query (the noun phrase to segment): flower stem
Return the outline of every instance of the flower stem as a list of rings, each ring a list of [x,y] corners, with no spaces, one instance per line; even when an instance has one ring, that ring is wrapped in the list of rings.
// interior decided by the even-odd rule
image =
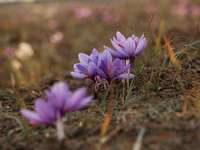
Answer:
[[[131,65],[129,70],[128,68],[128,72],[127,83],[127,89],[129,89],[129,84],[130,72],[132,66]],[[126,64],[127,66],[130,62],[130,60],[126,60]]]
[[[130,88],[129,85],[130,73],[132,68],[133,62],[133,60],[131,60],[131,63],[130,60],[127,61],[129,62],[126,62],[128,65],[130,61],[130,68],[128,71],[127,84],[127,90]]]
[[[61,118],[57,120],[56,123],[57,136],[59,141],[63,140],[65,138],[64,131],[62,118]]]

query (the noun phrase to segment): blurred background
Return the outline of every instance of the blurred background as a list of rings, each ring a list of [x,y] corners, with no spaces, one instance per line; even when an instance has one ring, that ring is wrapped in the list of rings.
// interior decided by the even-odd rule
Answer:
[[[146,31],[152,16],[154,14],[147,36],[148,40],[148,46],[142,56],[144,62],[148,59],[150,51],[154,52],[164,45],[161,34],[165,34],[169,40],[179,36],[187,36],[188,38],[183,40],[179,40],[179,48],[188,42],[193,35],[198,23],[198,19],[200,19],[200,0],[146,0],[84,0],[59,0],[55,1],[41,0],[36,1],[30,0],[0,0],[0,89],[11,88],[16,88],[22,86],[29,86],[39,83],[43,77],[58,73],[67,73],[73,70],[74,63],[78,63],[78,53],[83,53],[90,54],[94,47],[99,51],[103,51],[103,44],[112,48],[109,38],[115,37],[117,31],[119,31],[127,37],[133,34],[139,37]],[[199,38],[200,34],[196,34],[194,38]]]

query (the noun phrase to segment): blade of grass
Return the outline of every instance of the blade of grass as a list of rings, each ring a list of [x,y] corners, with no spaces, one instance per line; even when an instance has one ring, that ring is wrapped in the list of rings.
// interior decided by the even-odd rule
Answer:
[[[152,21],[154,17],[154,13],[151,18],[147,28],[144,36],[146,37],[147,34]]]
[[[130,95],[133,88],[133,85],[131,85],[128,90],[128,92],[125,98],[124,103],[124,108],[126,108],[128,104]],[[133,81],[133,80],[132,79],[132,81]]]
[[[143,71],[148,62],[161,50],[167,46],[167,44],[164,45],[152,55],[150,57],[145,64],[142,70]],[[170,43],[180,38],[186,37],[184,36],[180,36],[175,38],[168,43]]]
[[[170,60],[172,61],[176,68],[180,69],[180,62],[176,59],[172,48],[165,35],[163,35],[163,38],[167,46],[167,48],[169,55]]]
[[[102,27],[103,32],[110,42],[110,39],[106,33],[104,29],[102,24],[99,25]]]
[[[199,43],[200,43],[200,41],[196,41],[194,42],[187,46],[187,47],[191,47],[191,46],[196,44]],[[189,57],[192,56],[194,56],[192,55],[198,53],[196,52],[190,55],[189,56]],[[183,62],[187,60],[188,58],[186,58],[181,61],[182,62]]]
[[[101,108],[104,113],[105,110],[105,101],[107,97],[110,90],[110,87],[109,87],[106,92],[102,100],[101,104]]]
[[[24,133],[24,137],[27,138],[29,137],[29,129],[28,131],[29,127],[30,126],[26,126],[26,124],[27,124],[29,123],[25,123],[25,128],[24,127],[22,123],[17,117],[13,116],[9,116],[6,118],[10,118],[15,120],[20,127],[23,133]],[[28,122],[27,118],[25,121],[26,122]]]

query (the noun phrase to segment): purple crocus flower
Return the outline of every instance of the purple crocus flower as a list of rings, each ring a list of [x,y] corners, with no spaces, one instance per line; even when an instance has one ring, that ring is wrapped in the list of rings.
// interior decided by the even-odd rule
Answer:
[[[132,67],[133,62],[135,58],[143,52],[147,44],[147,41],[143,34],[140,39],[134,35],[126,39],[119,31],[116,33],[117,39],[114,37],[113,36],[113,41],[111,38],[111,42],[116,51],[115,51],[110,48],[106,46],[103,47],[110,52],[113,57],[123,59],[130,60],[131,66],[129,67]]]
[[[58,82],[52,86],[50,90],[45,93],[47,97],[48,101],[47,102],[41,99],[37,99],[35,102],[35,112],[29,110],[23,109],[21,110],[21,114],[28,119],[31,124],[43,124],[52,126],[56,128],[57,129],[58,139],[60,140],[64,138],[64,134],[63,127],[62,119],[65,115],[67,113],[78,110],[86,106],[93,98],[93,96],[91,96],[85,97],[86,93],[86,88],[81,88],[77,90],[73,93],[69,90],[69,88],[67,84],[63,82]]]
[[[128,70],[127,85],[129,88],[129,81],[130,71],[132,67],[134,61],[137,56],[141,54],[144,50],[147,44],[147,40],[144,36],[144,34],[142,35],[140,39],[134,35],[126,39],[119,31],[116,33],[117,39],[114,37],[113,36],[113,41],[111,38],[111,42],[116,51],[115,51],[110,48],[106,46],[103,47],[110,52],[113,57],[122,59],[129,60],[130,64],[130,69]]]
[[[91,55],[89,56],[83,53],[79,53],[79,56],[78,56],[81,63],[78,63],[74,65],[74,70],[76,71],[72,72],[71,73],[71,74],[74,78],[85,79],[89,78],[90,79],[94,82],[95,86],[95,90],[96,89],[98,85],[98,81],[101,80],[99,76],[98,77],[96,70],[97,72],[96,68],[99,67],[101,62],[100,61],[99,57],[100,55],[98,51],[94,48]]]
[[[112,62],[112,57],[109,51],[105,50],[100,56],[101,64],[97,69],[96,67],[97,73],[101,78],[102,78],[107,80],[110,85],[111,83],[111,81],[117,79],[127,79],[128,75],[123,73],[125,72],[130,68],[130,64],[126,65],[125,64],[125,60],[121,60],[118,58],[117,58],[113,61]],[[132,74],[130,74],[130,79],[136,77]]]

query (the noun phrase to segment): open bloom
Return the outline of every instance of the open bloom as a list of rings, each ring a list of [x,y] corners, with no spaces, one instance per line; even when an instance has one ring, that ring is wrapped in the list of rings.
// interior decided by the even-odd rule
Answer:
[[[113,57],[122,59],[127,60],[129,60],[130,64],[130,69],[128,71],[127,81],[127,85],[129,88],[129,83],[130,71],[132,67],[134,61],[137,56],[141,54],[144,50],[147,44],[147,40],[144,36],[144,34],[142,35],[140,39],[134,35],[126,39],[119,31],[116,33],[117,39],[114,37],[113,36],[113,41],[111,38],[111,43],[115,49],[117,51],[115,51],[110,48],[106,46],[103,47],[110,52]]]
[[[49,125],[57,128],[58,138],[60,140],[64,138],[64,133],[62,123],[62,117],[64,117],[66,113],[67,113],[78,110],[86,106],[93,98],[93,96],[85,97],[86,93],[86,88],[81,88],[77,90],[73,93],[69,90],[69,88],[67,84],[63,82],[58,82],[52,86],[50,90],[45,93],[47,97],[48,101],[46,103],[45,101],[41,99],[37,99],[35,102],[35,112],[29,110],[23,109],[21,111],[22,115],[28,119],[31,124],[42,124]]]
[[[122,59],[126,59],[130,60],[131,64],[130,68],[131,67],[132,67],[133,62],[135,58],[143,52],[147,44],[147,41],[143,34],[140,39],[134,35],[133,35],[127,39],[118,31],[116,34],[117,38],[113,37],[113,41],[111,38],[111,43],[115,49],[117,51],[115,51],[110,48],[106,46],[103,47],[110,52],[113,57]]]
[[[112,62],[112,57],[109,51],[105,50],[100,56],[101,64],[97,69],[97,74],[102,78],[107,80],[109,84],[110,84],[112,80],[119,79],[127,79],[128,74],[123,74],[130,68],[130,64],[126,65],[125,64],[125,60],[121,60],[118,58],[117,58],[113,61]],[[132,74],[130,74],[130,79],[136,77]]]
[[[71,75],[75,78],[84,79],[90,78],[88,79],[91,79],[96,85],[99,80],[100,80],[99,75],[98,77],[96,70],[97,72],[96,68],[99,67],[101,62],[100,61],[99,56],[100,56],[99,52],[95,49],[93,49],[92,54],[89,56],[83,53],[79,53],[79,56],[78,56],[81,63],[78,63],[74,65],[74,70],[76,71],[72,72],[71,71]]]

